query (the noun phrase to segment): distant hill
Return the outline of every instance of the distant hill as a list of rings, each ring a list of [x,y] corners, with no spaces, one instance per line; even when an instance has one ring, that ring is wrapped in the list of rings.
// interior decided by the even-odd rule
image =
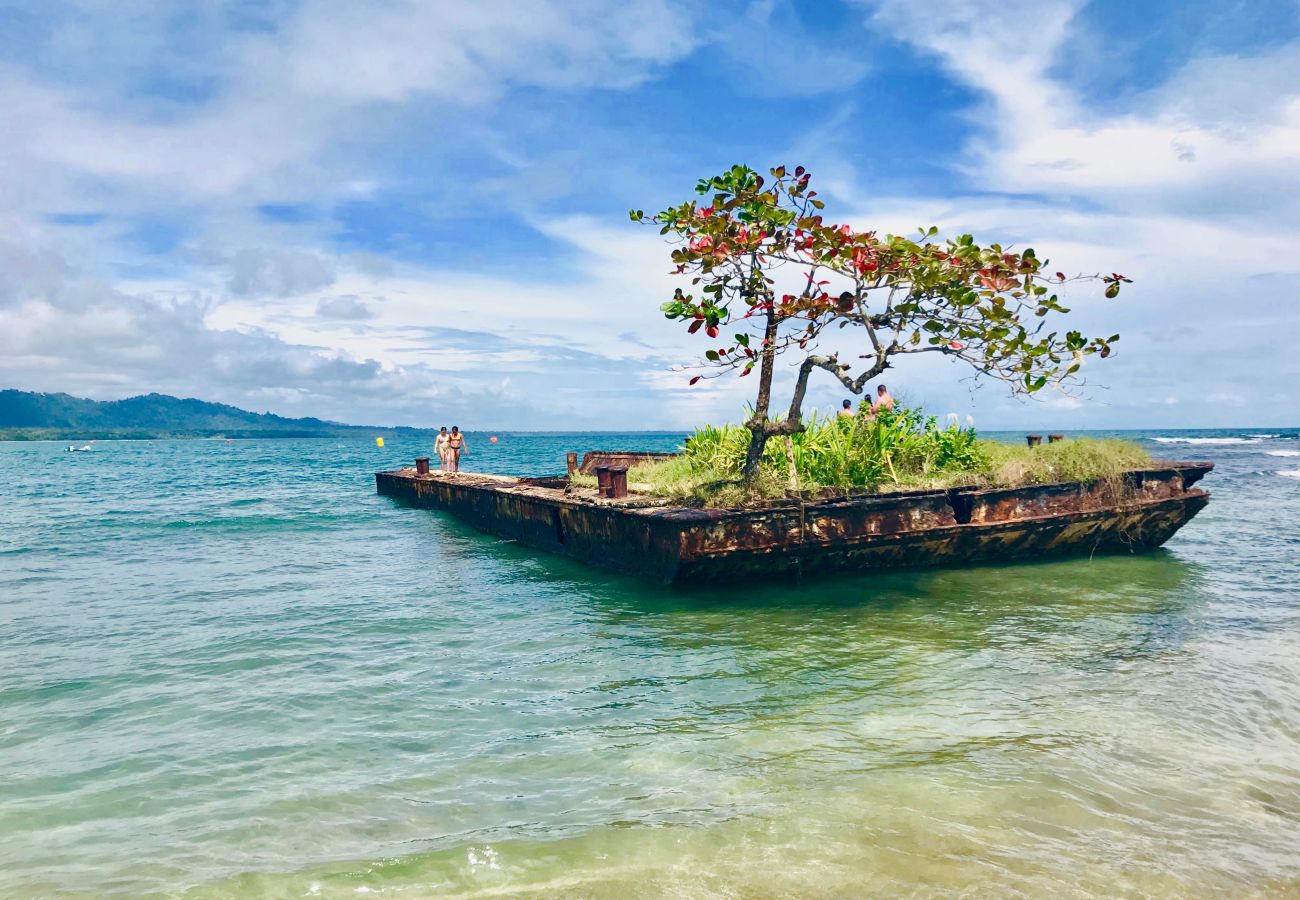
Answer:
[[[196,437],[319,437],[349,435],[380,430],[373,426],[354,426],[313,418],[288,418],[268,413],[256,413],[226,405],[153,393],[115,401],[96,401],[59,393],[39,393],[0,389],[0,439],[80,439]],[[405,427],[381,429],[391,433],[423,434],[426,430]]]

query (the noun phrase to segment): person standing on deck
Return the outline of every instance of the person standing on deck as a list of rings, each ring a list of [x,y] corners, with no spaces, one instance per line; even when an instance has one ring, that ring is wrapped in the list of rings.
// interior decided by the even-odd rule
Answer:
[[[447,455],[449,437],[447,427],[443,426],[435,441],[435,451],[438,455],[440,460],[440,471],[447,472],[448,459]]]
[[[458,426],[453,426],[448,436],[447,451],[447,458],[448,472],[459,473],[459,464],[461,453],[467,451],[468,447],[463,434],[459,432]]]

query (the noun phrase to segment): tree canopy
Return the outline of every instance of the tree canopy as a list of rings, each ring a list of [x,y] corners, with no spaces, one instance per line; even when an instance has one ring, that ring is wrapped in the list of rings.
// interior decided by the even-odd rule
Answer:
[[[824,369],[855,395],[904,355],[935,353],[962,360],[978,374],[1006,383],[1013,392],[1027,394],[1075,380],[1086,356],[1108,357],[1120,335],[1098,338],[1050,326],[1055,316],[1069,312],[1053,289],[1071,280],[1097,280],[1112,299],[1129,279],[1117,273],[1072,276],[1048,270],[1031,247],[1018,252],[995,243],[979,245],[970,234],[936,241],[937,227],[921,228],[917,240],[825,221],[823,205],[805,168],[774,167],[767,178],[747,166],[737,165],[696,185],[697,196],[649,217],[638,209],[629,213],[634,221],[652,221],[676,244],[671,253],[675,273],[690,278],[690,288],[677,288],[661,310],[710,343],[704,354],[705,371],[690,383],[729,373],[745,376],[759,368],[746,477],[753,477],[768,437],[802,430],[802,406],[811,372]],[[770,418],[772,380],[777,356],[793,352],[801,355],[794,392],[784,418]],[[821,349],[830,329],[861,329],[859,352],[849,358]]]

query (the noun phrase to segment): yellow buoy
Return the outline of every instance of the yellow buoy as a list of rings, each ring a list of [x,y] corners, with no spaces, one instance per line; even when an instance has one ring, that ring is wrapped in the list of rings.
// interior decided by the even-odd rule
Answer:
[[[384,437],[376,437],[376,446],[382,448],[384,445]]]

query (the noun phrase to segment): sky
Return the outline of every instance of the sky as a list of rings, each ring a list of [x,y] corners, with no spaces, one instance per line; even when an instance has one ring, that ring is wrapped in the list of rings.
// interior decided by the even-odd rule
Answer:
[[[662,237],[626,216],[693,198],[694,181],[735,164],[807,166],[833,220],[904,235],[923,225],[1035,251],[1068,273],[1121,272],[1135,281],[1110,301],[1095,284],[1073,287],[1065,297],[1084,333],[1123,335],[1112,359],[1088,361],[1086,387],[1025,401],[941,358],[903,359],[887,375],[894,394],[938,414],[972,415],[981,428],[1261,427],[1300,424],[1300,0],[1006,0],[937,5],[890,1],[487,0],[479,3],[397,0],[0,0],[0,386],[112,399],[153,391],[355,423],[555,430],[681,429],[742,418],[754,379],[688,383],[700,345],[657,311],[676,285]],[[830,411],[847,395],[829,374],[814,373],[810,405]]]

